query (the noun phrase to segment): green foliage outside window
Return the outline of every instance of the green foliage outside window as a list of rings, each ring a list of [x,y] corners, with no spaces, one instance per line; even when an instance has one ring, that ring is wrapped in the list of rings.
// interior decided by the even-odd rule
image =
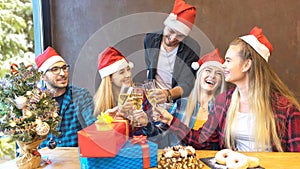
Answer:
[[[0,0],[0,66],[0,78],[2,79],[5,74],[10,70],[10,65],[13,63],[25,62],[26,63],[32,63],[34,60],[34,38],[33,21],[32,4],[31,0]],[[8,157],[13,158],[15,155],[15,142],[10,142],[8,137],[2,137],[0,132],[0,160]]]
[[[33,23],[32,4],[31,0],[0,0],[0,61],[1,66],[0,75],[1,78],[9,68],[10,64],[16,62],[24,61],[28,62],[32,62],[32,58],[34,58],[34,38]]]

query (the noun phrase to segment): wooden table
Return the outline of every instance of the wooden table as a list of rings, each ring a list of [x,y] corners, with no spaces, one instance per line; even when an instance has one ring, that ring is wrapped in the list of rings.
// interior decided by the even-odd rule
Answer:
[[[48,165],[44,164],[39,168],[48,169],[80,169],[80,163],[78,157],[78,148],[60,147],[53,150],[46,148],[39,150],[43,158],[48,157],[53,163]],[[284,153],[274,152],[264,152],[260,153],[248,152],[243,154],[260,158],[260,163],[264,168],[269,169],[283,169],[287,168],[292,169],[296,169],[300,168],[300,153],[292,153],[288,152]],[[197,158],[213,157],[217,151],[197,150]],[[11,160],[4,163],[0,164],[0,169],[16,169],[15,160]],[[208,169],[210,167],[205,166],[204,169]]]
[[[47,163],[42,162],[42,166],[38,169],[80,169],[80,164],[78,156],[78,148],[76,147],[58,147],[52,150],[47,148],[45,148],[39,150],[40,154],[41,154],[43,159],[44,159],[48,158],[52,163],[48,165]],[[0,169],[17,169],[16,162],[16,160],[11,160],[1,164],[0,165]]]

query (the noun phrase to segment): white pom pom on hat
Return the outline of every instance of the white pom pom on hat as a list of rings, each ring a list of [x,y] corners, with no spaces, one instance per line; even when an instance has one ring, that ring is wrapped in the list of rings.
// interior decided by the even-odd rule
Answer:
[[[206,54],[199,59],[198,62],[193,62],[191,65],[191,67],[195,70],[199,69],[199,67],[201,71],[204,67],[206,67],[211,65],[213,66],[220,67],[222,70],[222,64],[224,63],[224,59],[221,56],[219,52],[218,48],[217,48],[211,52]]]

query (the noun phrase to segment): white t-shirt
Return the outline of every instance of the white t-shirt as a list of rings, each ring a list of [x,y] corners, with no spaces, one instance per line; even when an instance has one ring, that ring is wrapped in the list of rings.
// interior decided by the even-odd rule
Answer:
[[[255,147],[254,135],[254,131],[255,125],[254,127],[255,121],[255,117],[253,113],[241,113],[239,112],[237,116],[237,120],[235,126],[234,130],[233,128],[233,133],[235,137],[235,139],[236,147],[238,151],[245,151],[249,152],[253,151],[257,151]],[[268,150],[269,149],[265,150],[263,151],[270,151],[270,149]]]
[[[163,46],[161,46],[158,59],[157,72],[157,74],[155,78],[156,80],[157,86],[162,89],[168,89],[172,88],[172,79],[174,66],[176,58],[177,50],[178,52],[178,47],[169,52],[166,51]]]

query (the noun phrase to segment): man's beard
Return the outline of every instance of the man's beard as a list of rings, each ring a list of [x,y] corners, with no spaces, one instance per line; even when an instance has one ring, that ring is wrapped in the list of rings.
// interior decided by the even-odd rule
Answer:
[[[67,87],[68,83],[68,77],[67,79],[67,83],[63,85],[58,85],[54,80],[47,78],[47,83],[48,87],[53,89],[56,90],[63,89]],[[63,78],[67,78],[65,77],[60,77]]]
[[[168,47],[175,47],[179,45],[179,42],[177,40],[170,43],[169,38],[168,40],[169,37],[168,36],[164,36],[164,40],[163,40],[165,45]]]

